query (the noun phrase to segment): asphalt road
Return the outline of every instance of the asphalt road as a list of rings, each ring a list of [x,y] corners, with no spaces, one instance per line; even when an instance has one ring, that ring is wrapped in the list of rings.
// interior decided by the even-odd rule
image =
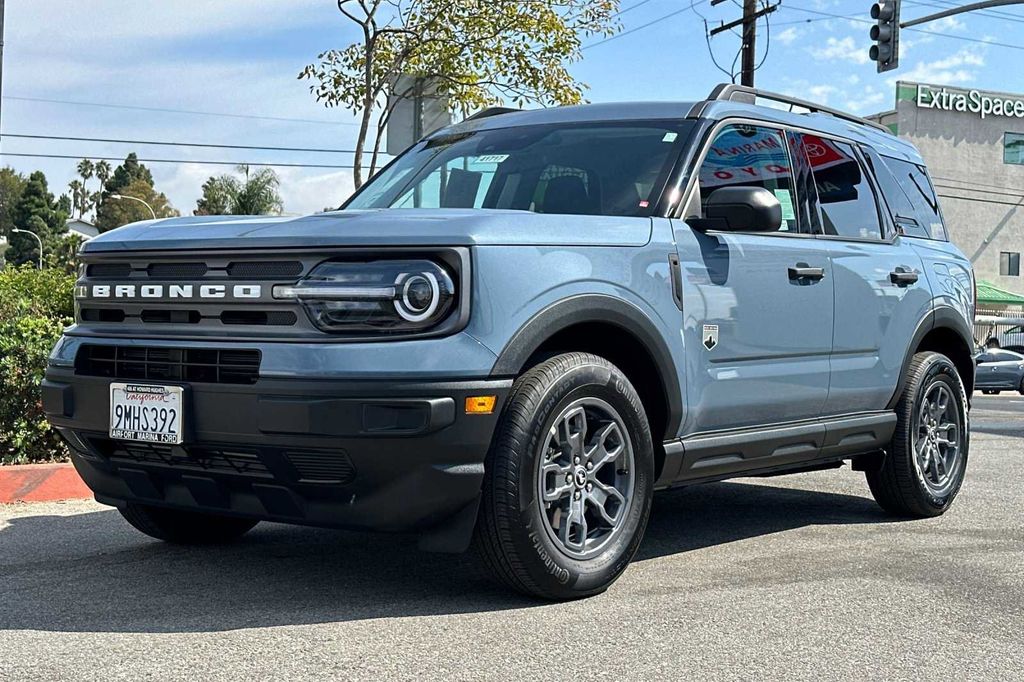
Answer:
[[[749,479],[663,493],[658,498],[640,555],[620,581],[603,596],[567,604],[541,604],[506,593],[483,580],[466,558],[418,553],[411,538],[353,534],[264,524],[237,545],[214,549],[181,549],[153,542],[131,530],[115,512],[90,502],[0,507],[0,679],[210,680],[315,679],[664,679],[697,676],[701,679],[1022,679],[1024,636],[1024,396],[976,397],[969,479],[953,509],[941,519],[897,522],[886,518],[871,500],[862,475],[847,469],[768,479]]]

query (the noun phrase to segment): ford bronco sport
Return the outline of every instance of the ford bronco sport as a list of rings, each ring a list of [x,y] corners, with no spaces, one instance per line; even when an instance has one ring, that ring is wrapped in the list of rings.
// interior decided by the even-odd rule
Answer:
[[[697,103],[602,104],[531,111],[490,110],[425,138],[382,170],[338,211],[303,217],[200,217],[140,222],[85,243],[76,295],[76,319],[52,352],[43,388],[45,410],[72,450],[73,463],[100,502],[115,506],[140,532],[173,543],[214,543],[237,538],[261,521],[418,533],[424,549],[459,552],[473,545],[497,578],[519,591],[554,600],[604,591],[624,570],[640,544],[656,490],[735,477],[815,470],[853,463],[884,510],[907,517],[939,516],[949,508],[961,487],[968,458],[968,398],[973,388],[974,280],[968,260],[949,242],[932,184],[916,149],[876,124],[816,104],[726,84]]]

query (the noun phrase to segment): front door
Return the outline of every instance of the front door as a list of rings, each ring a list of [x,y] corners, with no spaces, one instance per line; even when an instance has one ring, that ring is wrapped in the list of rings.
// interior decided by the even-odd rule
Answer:
[[[833,278],[826,243],[814,238],[806,191],[813,190],[806,167],[793,167],[786,135],[776,128],[730,123],[716,132],[700,167],[698,185],[701,201],[698,209],[695,195],[688,204],[703,217],[703,204],[714,190],[727,186],[758,186],[773,192],[783,206],[783,226],[777,233],[700,231],[679,220],[674,222],[683,286],[683,331],[686,358],[685,377],[688,406],[683,432],[690,434],[796,421],[820,417],[827,397],[833,321]]]

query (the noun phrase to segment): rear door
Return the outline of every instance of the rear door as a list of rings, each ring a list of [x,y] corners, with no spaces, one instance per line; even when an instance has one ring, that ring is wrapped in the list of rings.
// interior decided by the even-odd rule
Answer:
[[[807,173],[794,169],[786,135],[780,128],[727,122],[716,129],[700,163],[696,192],[688,203],[687,217],[703,217],[703,205],[712,192],[726,186],[758,186],[773,192],[783,206],[783,225],[781,231],[744,233],[694,230],[684,221],[673,221],[683,282],[683,330],[686,357],[685,378],[688,408],[684,430],[688,434],[795,421],[821,416],[827,398],[833,322],[833,281],[826,243],[814,238],[806,190],[814,188]]]
[[[920,257],[903,236],[898,235],[878,187],[860,150],[851,143],[818,135],[801,134],[802,147],[813,173],[821,231],[819,238],[829,253],[834,282],[835,306],[831,361],[831,381],[824,414],[829,416],[885,409],[896,390],[908,346],[919,324],[931,308],[931,297]]]

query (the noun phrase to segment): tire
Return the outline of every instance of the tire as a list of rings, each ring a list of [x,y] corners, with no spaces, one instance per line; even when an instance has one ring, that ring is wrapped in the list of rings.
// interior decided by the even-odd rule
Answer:
[[[206,545],[227,543],[236,540],[257,525],[258,521],[254,520],[221,516],[154,507],[130,503],[124,507],[119,507],[120,513],[133,527],[145,534],[156,539],[175,544],[192,545]]]
[[[553,357],[527,371],[516,381],[504,409],[487,459],[481,510],[474,536],[475,549],[494,578],[521,593],[550,600],[568,600],[602,593],[623,573],[640,545],[650,512],[654,479],[653,443],[647,417],[636,391],[621,371],[604,359],[589,354],[571,353]],[[587,463],[598,463],[588,470]]]
[[[1024,378],[1022,378],[1020,384],[1018,388],[1018,392],[1022,395],[1024,395]]]
[[[895,515],[918,518],[939,516],[949,509],[963,484],[969,452],[969,418],[963,385],[954,365],[946,356],[933,352],[915,354],[910,364],[904,389],[896,408],[897,424],[893,438],[879,467],[866,471],[868,484],[875,499],[883,509]],[[927,411],[927,406],[942,405],[941,396],[945,396],[946,409]],[[951,429],[943,427],[947,423],[954,423],[955,436],[950,436]],[[956,449],[942,445],[943,441],[954,444]]]

